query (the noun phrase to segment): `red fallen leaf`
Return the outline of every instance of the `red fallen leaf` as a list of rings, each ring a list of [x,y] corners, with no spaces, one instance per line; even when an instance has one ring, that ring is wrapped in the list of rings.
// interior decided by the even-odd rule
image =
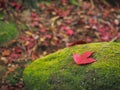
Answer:
[[[69,0],[61,0],[61,1],[63,5],[67,5],[68,1]]]
[[[25,40],[26,37],[22,35],[19,37],[19,38],[23,40]]]
[[[73,30],[69,29],[67,29],[66,32],[67,35],[73,35],[74,34]]]
[[[44,45],[48,47],[50,45],[49,42],[45,41],[47,42],[44,42]]]
[[[65,17],[69,15],[70,13],[70,11],[68,10],[64,11],[63,11],[59,13],[58,13],[60,17]]]
[[[15,2],[11,2],[11,6],[14,7],[18,4]]]
[[[90,8],[91,8],[91,6],[89,2],[84,2],[83,5],[82,5],[84,10],[86,10]]]
[[[27,41],[29,41],[31,39],[25,36],[21,35],[20,38],[21,39]]]
[[[39,31],[43,33],[46,32],[46,29],[40,29]]]
[[[47,27],[42,27],[38,30],[43,33],[47,31],[46,28]]]
[[[36,17],[37,15],[34,11],[32,14],[31,12],[31,17]]]
[[[21,39],[25,41],[31,41],[31,39],[32,38],[21,35],[20,38]]]
[[[20,10],[21,6],[22,5],[17,4],[15,8],[16,10]]]
[[[69,35],[73,35],[75,33],[73,31],[70,27],[63,25],[59,28],[62,30],[66,31],[66,34]]]
[[[67,24],[71,24],[72,21],[68,19],[69,20],[65,20],[66,25]]]
[[[17,10],[20,10],[21,6],[22,5],[20,5],[15,2],[11,2],[11,6]]]
[[[117,33],[117,38],[120,38],[120,32]]]
[[[60,40],[57,40],[53,42],[56,44],[54,45],[59,46]]]
[[[22,49],[18,48],[20,47],[15,47],[14,49],[15,53],[22,53]]]
[[[66,44],[67,48],[68,47],[80,44],[86,44],[86,42],[81,40],[78,41],[69,43]]]
[[[35,38],[33,37],[29,37],[30,39],[29,40],[30,42],[34,42],[35,40]]]
[[[94,52],[89,51],[84,53],[80,56],[84,57],[88,57],[87,58],[91,56],[93,53]]]
[[[28,46],[26,47],[29,49],[30,49],[36,44],[33,42],[29,42]]]
[[[60,28],[62,30],[66,30],[70,28],[64,25],[63,24]]]
[[[92,58],[89,57],[94,53],[90,51],[87,52],[83,53],[82,55],[76,54],[73,55],[74,62],[77,64],[84,65],[92,63],[96,61],[97,60],[95,60]]]
[[[35,17],[37,18],[30,18],[34,21],[39,22],[39,18]]]
[[[50,34],[46,34],[45,37],[49,39],[53,38],[52,37]]]
[[[9,55],[9,60],[12,61],[16,60],[17,59],[21,56],[21,54],[11,53],[10,57]]]
[[[104,36],[103,36],[100,38],[104,41],[109,41],[110,40],[110,36],[108,35]]]
[[[86,42],[92,42],[92,38],[90,37],[86,37]]]
[[[60,17],[65,17],[69,15],[70,14],[70,10],[64,10],[56,8],[55,11],[58,15]]]
[[[32,26],[37,27],[39,26],[39,22],[38,21],[34,21],[32,24]]]

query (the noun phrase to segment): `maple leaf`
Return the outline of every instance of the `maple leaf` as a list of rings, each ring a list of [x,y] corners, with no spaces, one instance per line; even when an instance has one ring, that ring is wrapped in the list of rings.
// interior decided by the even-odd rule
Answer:
[[[63,5],[67,5],[68,1],[69,0],[61,0],[61,1]]]
[[[77,64],[84,65],[92,63],[96,61],[97,60],[95,60],[92,58],[89,57],[94,53],[90,51],[87,52],[83,53],[82,55],[76,54],[73,55],[74,62]]]
[[[27,46],[28,49],[30,49],[34,47],[35,43],[33,42],[29,42],[29,44]]]
[[[74,34],[73,30],[69,29],[67,29],[66,32],[67,35],[73,35]]]
[[[22,5],[20,5],[15,2],[11,2],[11,6],[17,10],[20,10],[21,6]]]
[[[31,12],[31,17],[37,17],[37,15],[34,11],[32,14]]]
[[[39,22],[38,21],[34,21],[32,24],[33,27],[38,27],[39,26]]]
[[[79,40],[74,42],[68,43],[66,43],[66,47],[68,47],[80,44],[86,44],[86,42],[81,40]]]
[[[66,30],[70,28],[64,25],[63,24],[60,28],[62,30]]]
[[[11,6],[14,7],[18,4],[15,2],[11,2]]]
[[[86,38],[86,42],[89,42],[87,43],[92,42],[92,38],[88,36]]]
[[[66,24],[71,24],[72,20],[71,20],[68,19],[64,21]]]
[[[21,5],[17,4],[15,8],[17,11],[21,9]]]
[[[52,37],[50,34],[46,34],[45,37],[49,39],[53,38]]]
[[[21,49],[18,47],[14,47],[14,52],[17,53],[21,54],[22,53],[22,49]]]
[[[11,52],[9,51],[11,50],[3,50],[2,52],[2,56],[9,56]]]
[[[46,27],[42,26],[44,27],[39,28],[39,32],[40,32],[44,33],[47,32]]]
[[[8,59],[11,61],[17,60],[21,55],[22,54],[18,54],[14,52],[12,53],[11,53]]]

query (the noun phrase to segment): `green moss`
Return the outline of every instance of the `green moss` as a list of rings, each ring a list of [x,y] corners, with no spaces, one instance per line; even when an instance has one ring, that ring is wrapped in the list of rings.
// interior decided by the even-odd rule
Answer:
[[[0,20],[3,20],[4,16],[4,13],[0,12]]]
[[[120,90],[120,85],[119,87],[120,79],[120,44],[118,43],[92,43],[90,44],[80,45],[67,48],[64,49],[56,52],[45,57],[37,60],[35,61],[31,64],[25,69],[23,78],[25,83],[25,90]],[[74,53],[78,53],[81,54],[87,51],[93,51],[94,53],[93,57],[96,61],[97,62],[87,65],[76,65],[73,60],[72,56]]]
[[[14,23],[7,23],[3,21],[0,21],[0,46],[3,44],[7,43],[16,38],[17,35],[18,37],[18,31]]]
[[[11,86],[15,86],[20,80],[23,72],[23,69],[19,67],[17,69],[16,68],[14,72],[10,72],[9,75],[5,76],[4,78]]]

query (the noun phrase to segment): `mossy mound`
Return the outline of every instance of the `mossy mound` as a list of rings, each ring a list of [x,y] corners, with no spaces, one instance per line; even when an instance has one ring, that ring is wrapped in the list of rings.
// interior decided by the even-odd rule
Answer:
[[[17,37],[19,33],[15,24],[10,22],[11,23],[7,23],[3,21],[0,21],[0,46],[9,42]]]
[[[35,61],[26,68],[24,72],[23,77],[25,85],[25,90],[120,90],[120,47],[120,43],[90,43],[92,44],[79,45],[63,49],[47,56],[41,59],[39,59]],[[74,53],[78,53],[81,54],[87,51],[93,51],[94,53],[92,57],[97,61],[93,63],[86,65],[76,65],[74,62],[72,57]]]

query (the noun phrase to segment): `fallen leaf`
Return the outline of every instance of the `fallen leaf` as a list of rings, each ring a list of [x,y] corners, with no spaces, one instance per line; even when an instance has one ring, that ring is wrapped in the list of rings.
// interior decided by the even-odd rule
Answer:
[[[66,19],[68,20],[65,20],[66,25],[67,24],[71,24],[72,21],[70,19]]]
[[[86,44],[86,42],[81,40],[78,41],[69,43],[66,43],[66,47],[68,47],[80,44]]]
[[[36,17],[37,15],[34,11],[32,14],[31,12],[31,17]]]
[[[74,34],[73,30],[69,29],[67,29],[66,32],[67,35],[73,35]]]
[[[33,33],[29,31],[26,31],[25,33],[30,36],[32,36]]]
[[[33,52],[31,56],[32,60],[35,60],[37,57],[36,53]]]
[[[68,1],[69,0],[61,0],[62,4],[63,5],[67,5]]]
[[[9,63],[10,62],[17,60],[21,55],[22,54],[18,54],[14,52],[12,53],[11,53],[8,59],[9,59]]]
[[[8,67],[8,71],[11,72],[15,71],[16,68],[14,67]]]
[[[2,52],[2,56],[9,56],[10,54],[10,50],[3,50]]]
[[[21,9],[21,5],[17,4],[15,8],[17,11]]]
[[[49,39],[53,38],[52,37],[50,34],[46,34],[45,37]]]
[[[96,61],[97,60],[95,60],[92,58],[89,57],[94,53],[90,51],[87,52],[83,53],[82,55],[76,54],[73,55],[74,62],[77,64],[84,65],[92,63]]]
[[[38,21],[34,21],[32,24],[33,27],[38,27],[39,26],[39,22]]]
[[[87,43],[92,42],[92,38],[88,36],[86,38],[86,42],[89,42]]]
[[[20,4],[19,6],[19,4],[15,2],[11,2],[11,6],[17,10],[20,10],[21,6]]]
[[[89,51],[84,53],[80,56],[87,58],[89,57],[94,53],[90,51]]]
[[[22,49],[18,47],[14,47],[15,54],[16,53],[22,54],[20,53],[22,53]]]

